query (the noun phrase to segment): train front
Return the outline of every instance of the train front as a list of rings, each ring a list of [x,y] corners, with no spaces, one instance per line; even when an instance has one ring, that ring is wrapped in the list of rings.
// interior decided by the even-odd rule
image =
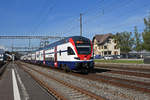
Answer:
[[[93,46],[91,41],[87,38],[79,36],[72,38],[69,40],[72,44],[74,48],[76,55],[76,57],[74,57],[75,62],[76,60],[75,65],[75,70],[82,71],[80,72],[85,72],[93,70],[94,66],[93,55]]]

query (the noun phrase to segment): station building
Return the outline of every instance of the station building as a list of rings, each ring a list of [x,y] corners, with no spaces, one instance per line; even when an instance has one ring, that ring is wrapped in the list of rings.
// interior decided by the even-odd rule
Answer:
[[[94,52],[94,55],[99,55],[103,56],[112,55],[120,55],[120,48],[117,48],[117,42],[113,39],[113,35],[110,33],[106,34],[98,34],[93,37]]]

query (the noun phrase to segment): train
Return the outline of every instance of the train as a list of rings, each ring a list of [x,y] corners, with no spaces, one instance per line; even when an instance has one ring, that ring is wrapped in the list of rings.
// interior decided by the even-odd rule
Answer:
[[[3,62],[4,61],[4,57],[5,53],[4,49],[0,49],[0,62]]]
[[[1,49],[0,47],[0,68],[5,64],[5,60],[6,56],[5,58],[5,53],[4,49]]]
[[[53,43],[46,46],[37,50],[31,52],[21,57],[21,61],[22,59],[23,61],[37,64],[40,64],[53,67],[56,68],[63,69],[67,72],[72,71],[84,72],[88,72],[92,71],[94,67],[93,52],[93,45],[91,40],[85,37],[81,36],[71,36],[73,37],[68,37]]]

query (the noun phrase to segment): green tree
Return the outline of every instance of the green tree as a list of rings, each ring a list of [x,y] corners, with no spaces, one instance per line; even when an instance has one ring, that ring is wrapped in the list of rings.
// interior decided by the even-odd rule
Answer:
[[[119,47],[121,52],[122,53],[123,53],[127,55],[128,55],[129,52],[132,51],[134,42],[134,38],[132,37],[132,33],[130,32],[123,32],[119,33],[115,33],[117,34],[115,35],[114,38],[117,42],[118,49]]]
[[[143,39],[143,45],[144,49],[147,49],[145,50],[150,51],[150,16],[148,19],[144,18],[145,29],[144,30],[143,35],[142,33]]]
[[[135,46],[134,49],[136,50],[134,51],[140,52],[142,49],[142,45],[141,36],[140,32],[139,34],[136,26],[134,28],[134,38],[135,36],[134,40],[135,44],[134,42]]]

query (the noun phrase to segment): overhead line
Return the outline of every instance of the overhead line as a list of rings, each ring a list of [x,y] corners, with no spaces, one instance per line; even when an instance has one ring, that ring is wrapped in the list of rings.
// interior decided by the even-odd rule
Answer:
[[[66,37],[56,36],[0,36],[0,39],[61,39]]]
[[[78,24],[72,27],[68,30],[65,32],[63,33],[67,33],[78,27],[79,25]],[[91,8],[93,9],[88,9],[85,11],[81,13],[84,15],[86,14],[95,8]],[[101,3],[105,1],[106,0],[98,0],[100,4]],[[76,20],[79,21],[79,14],[78,17],[77,16]]]
[[[103,12],[101,15],[97,15],[96,17],[92,18],[92,20],[90,19],[87,21],[82,23],[84,24],[88,23],[87,22],[95,20],[95,18],[98,18],[99,16],[103,16]],[[68,31],[66,32],[69,32],[78,27],[78,25],[77,25],[73,27]],[[88,8],[89,11],[85,13],[82,14],[87,14],[90,10]],[[101,1],[104,2],[104,0]],[[129,2],[131,0],[127,1]],[[110,2],[109,4],[111,4]],[[107,8],[109,8],[108,6]],[[121,5],[121,7],[122,7],[122,6]]]
[[[130,26],[129,25],[128,23],[123,23],[125,24],[121,24],[111,27],[111,28],[115,29],[113,28],[121,27],[126,25]],[[135,9],[130,10],[130,13],[132,11],[136,11],[140,9],[135,8]],[[150,5],[148,3],[147,5],[143,5],[144,7],[143,8],[147,7],[148,6]],[[140,18],[138,19],[137,20],[137,21],[142,19],[144,18]],[[143,16],[146,17],[148,16]],[[128,16],[129,16],[129,15],[128,14]],[[126,17],[127,17],[127,16],[126,15]],[[143,22],[144,24],[144,21]],[[134,24],[134,26],[135,26],[135,25]]]
[[[40,20],[39,21],[39,22],[36,26],[34,30],[36,30],[37,31],[40,26],[45,22],[45,19],[46,21],[50,13],[54,8],[56,4],[53,4],[53,5],[49,7],[48,5],[48,9],[45,16]],[[48,1],[50,0],[46,0]],[[47,4],[46,2],[45,4]],[[45,7],[44,5],[43,7]]]

